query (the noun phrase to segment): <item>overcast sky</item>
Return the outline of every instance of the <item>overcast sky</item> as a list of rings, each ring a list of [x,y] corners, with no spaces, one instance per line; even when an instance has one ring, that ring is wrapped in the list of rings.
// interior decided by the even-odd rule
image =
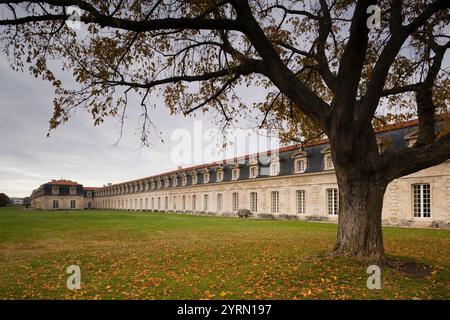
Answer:
[[[52,113],[53,88],[49,83],[33,78],[27,73],[20,73],[10,70],[5,55],[0,55],[0,191],[10,196],[28,196],[33,189],[50,180],[63,178],[76,181],[86,186],[101,186],[109,182],[115,183],[160,173],[166,171],[176,169],[177,165],[170,156],[175,148],[180,146],[180,141],[171,141],[173,134],[187,132],[194,134],[194,119],[180,116],[170,116],[161,101],[155,96],[154,101],[160,107],[152,113],[152,118],[163,133],[164,143],[160,142],[156,136],[152,138],[151,148],[140,147],[137,102],[129,104],[129,113],[123,136],[118,145],[114,145],[118,135],[118,123],[116,119],[109,119],[102,126],[94,127],[89,114],[81,109],[76,114],[68,123],[60,127],[47,138],[48,122]],[[247,89],[243,97],[244,101],[253,101],[263,95],[256,89]],[[203,120],[202,128],[213,128],[211,117],[196,117]],[[190,164],[199,164],[201,158],[193,159]],[[70,75],[59,75],[66,79],[70,79]],[[266,150],[263,145],[259,150]]]

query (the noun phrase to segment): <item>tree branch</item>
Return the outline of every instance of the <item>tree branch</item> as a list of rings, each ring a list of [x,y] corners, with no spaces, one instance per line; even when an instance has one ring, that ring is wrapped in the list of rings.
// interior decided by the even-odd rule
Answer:
[[[242,26],[238,21],[227,19],[208,19],[196,17],[192,18],[171,18],[155,19],[138,21],[121,18],[116,18],[100,12],[92,5],[85,1],[69,0],[49,0],[45,1],[35,1],[40,3],[45,3],[54,6],[63,8],[69,6],[77,6],[81,9],[87,12],[80,17],[80,21],[88,24],[95,23],[103,27],[109,27],[117,29],[140,32],[145,32],[166,29],[184,29],[207,30],[242,30]],[[44,15],[24,17],[16,19],[12,19],[0,20],[0,25],[15,25],[41,21],[58,20],[67,20],[70,16],[66,14],[46,14]],[[30,2],[34,1],[0,1],[0,4]]]
[[[450,134],[448,134],[431,144],[406,148],[400,151],[394,152],[385,152],[380,155],[381,159],[381,165],[380,170],[382,170],[383,174],[388,181],[391,181],[395,179],[441,163],[450,158]]]
[[[263,31],[255,19],[252,13],[247,1],[233,0],[231,2],[237,13],[237,20],[241,21],[244,26],[244,32],[251,42],[260,56],[264,59],[266,67],[264,74],[290,99],[306,114],[322,128],[326,128],[326,121],[328,114],[329,108],[328,104],[319,97],[300,80],[296,76],[283,62],[274,48],[272,44]]]
[[[368,83],[366,93],[363,99],[358,118],[360,118],[362,123],[370,123],[378,106],[380,97],[382,96],[383,89],[388,72],[394,60],[406,39],[429,19],[433,15],[439,11],[450,8],[450,2],[446,0],[436,0],[433,4],[426,6],[422,13],[406,26],[398,26],[381,53],[376,63]]]

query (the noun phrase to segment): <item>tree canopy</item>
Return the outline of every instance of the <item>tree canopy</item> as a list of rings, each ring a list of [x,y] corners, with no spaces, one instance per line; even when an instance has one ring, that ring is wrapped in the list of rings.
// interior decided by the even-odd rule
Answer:
[[[0,207],[6,207],[10,202],[10,198],[4,193],[0,193]]]
[[[255,107],[262,112],[258,120],[261,127],[277,128],[288,141],[317,136],[326,131],[327,117],[342,98],[359,102],[351,113],[367,122],[378,119],[377,125],[389,120],[410,118],[418,113],[414,93],[431,96],[439,112],[447,111],[449,92],[448,66],[442,66],[442,61],[449,44],[448,27],[449,17],[447,1],[378,1],[381,12],[380,30],[365,31],[367,6],[377,1],[327,1],[199,1],[95,1],[1,1],[4,15],[0,23],[4,28],[1,40],[14,69],[28,68],[33,75],[51,81],[55,87],[54,114],[50,124],[51,129],[68,120],[74,109],[80,106],[91,112],[95,124],[100,124],[107,115],[124,115],[129,90],[137,91],[141,96],[143,138],[145,141],[152,123],[149,97],[157,91],[163,94],[171,112],[189,114],[197,110],[213,110],[217,112],[223,125],[229,124],[235,116]],[[236,86],[261,86],[267,89],[266,99],[253,106],[243,105],[236,94]],[[51,59],[62,61],[64,69],[72,72],[80,88],[65,88],[52,69]],[[79,19],[88,28],[72,29],[64,22],[72,17],[68,11],[69,6],[75,6],[83,10]],[[435,93],[428,95],[427,88]]]

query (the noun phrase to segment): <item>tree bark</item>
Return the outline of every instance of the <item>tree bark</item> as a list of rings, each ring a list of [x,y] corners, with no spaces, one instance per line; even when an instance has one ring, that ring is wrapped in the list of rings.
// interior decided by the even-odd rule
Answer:
[[[359,257],[364,258],[378,262],[384,262],[384,251],[381,219],[382,215],[383,199],[386,188],[386,183],[375,178],[369,177],[363,172],[344,172],[347,170],[342,170],[338,176],[339,194],[339,219],[337,238],[334,250],[334,254],[338,255]]]
[[[330,142],[339,191],[338,233],[333,253],[337,255],[359,257],[384,263],[384,252],[381,220],[384,194],[389,181],[385,177],[379,169],[380,159],[375,133],[370,126],[364,129],[353,127],[350,121],[346,122],[335,119],[330,125]]]

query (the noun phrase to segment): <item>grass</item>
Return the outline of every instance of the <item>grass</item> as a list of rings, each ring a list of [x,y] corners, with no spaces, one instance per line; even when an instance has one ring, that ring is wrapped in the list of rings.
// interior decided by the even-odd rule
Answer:
[[[136,213],[121,211],[85,211],[71,212],[25,211],[19,208],[0,208],[0,299],[448,299],[450,286],[449,258],[450,230],[384,228],[385,247],[389,256],[406,261],[415,261],[432,267],[432,272],[428,276],[416,278],[392,268],[383,269],[381,290],[369,290],[366,286],[366,265],[356,260],[331,257],[325,254],[333,247],[337,225],[308,222],[261,220],[154,213]],[[81,267],[81,290],[70,291],[66,286],[66,267],[74,264]]]

